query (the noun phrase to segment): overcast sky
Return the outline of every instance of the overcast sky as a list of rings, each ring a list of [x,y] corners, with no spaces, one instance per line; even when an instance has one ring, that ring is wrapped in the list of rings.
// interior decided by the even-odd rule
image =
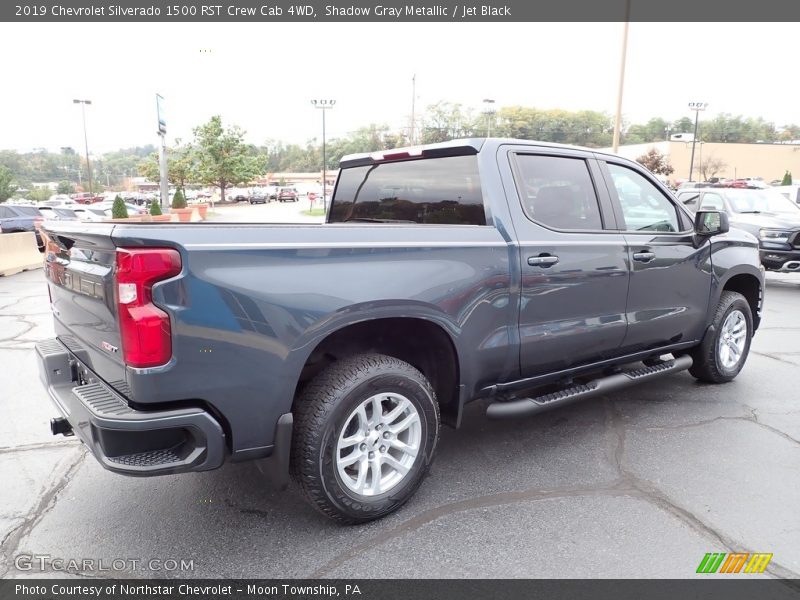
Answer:
[[[412,76],[416,74],[417,110],[443,99],[480,110],[482,98],[494,98],[497,106],[516,105],[615,112],[623,24],[368,23],[66,24],[1,23],[0,28],[3,84],[0,93],[0,149],[19,149],[73,147],[83,152],[80,110],[72,98],[92,99],[86,118],[91,153],[156,142],[155,93],[165,96],[169,144],[177,137],[190,140],[192,128],[215,114],[247,131],[247,140],[260,145],[270,138],[299,143],[321,135],[321,114],[310,105],[311,98],[336,99],[335,108],[327,113],[329,139],[371,123],[385,123],[393,128],[408,127],[412,96]],[[692,115],[686,104],[693,100],[708,102],[707,118],[721,112],[763,117],[780,125],[800,122],[799,82],[792,68],[799,51],[796,23],[668,24],[631,23],[623,107],[625,120],[639,123],[655,115],[671,119]]]

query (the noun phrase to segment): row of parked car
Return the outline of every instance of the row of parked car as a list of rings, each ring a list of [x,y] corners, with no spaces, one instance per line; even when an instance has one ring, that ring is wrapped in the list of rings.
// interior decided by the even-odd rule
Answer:
[[[102,221],[112,217],[112,202],[105,201],[89,204],[48,204],[56,201],[48,201],[38,205],[0,204],[0,233],[26,232],[35,232],[38,246],[42,250],[43,244],[35,223],[49,220],[60,221],[78,221],[89,222]],[[145,211],[142,207],[126,203],[129,215],[141,214]]]
[[[270,186],[266,187],[256,187],[247,189],[239,188],[234,188],[227,192],[226,199],[237,202],[247,201],[251,204],[265,204],[271,201],[276,200],[280,202],[294,202],[298,201],[300,195],[297,188],[288,186]]]

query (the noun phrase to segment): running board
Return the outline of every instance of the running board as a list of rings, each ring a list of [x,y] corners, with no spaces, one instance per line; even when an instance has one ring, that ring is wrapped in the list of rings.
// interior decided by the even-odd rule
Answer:
[[[691,356],[685,355],[678,358],[665,361],[653,366],[618,373],[596,379],[585,384],[575,385],[566,389],[536,397],[528,398],[521,398],[509,401],[496,401],[488,406],[486,414],[489,419],[505,419],[523,417],[566,405],[576,401],[609,393],[659,377],[688,369],[692,366],[693,362]]]

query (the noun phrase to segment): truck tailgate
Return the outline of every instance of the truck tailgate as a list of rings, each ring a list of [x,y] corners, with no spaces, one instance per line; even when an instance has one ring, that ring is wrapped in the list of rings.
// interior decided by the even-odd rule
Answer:
[[[41,228],[46,240],[45,263],[45,275],[48,284],[55,321],[55,330],[60,341],[83,363],[109,385],[125,394],[125,367],[122,355],[113,279],[116,249],[110,236],[115,225],[99,223],[90,224],[54,223]]]

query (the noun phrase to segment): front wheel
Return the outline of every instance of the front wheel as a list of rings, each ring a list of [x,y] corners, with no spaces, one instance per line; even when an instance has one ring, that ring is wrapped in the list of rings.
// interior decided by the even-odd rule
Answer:
[[[701,344],[690,352],[694,362],[689,372],[699,380],[714,383],[722,383],[732,381],[743,368],[749,353],[753,331],[753,321],[750,306],[745,297],[736,292],[724,291],[721,296],[711,324]]]
[[[363,354],[335,362],[308,384],[296,402],[292,453],[292,472],[308,501],[327,517],[344,524],[355,524],[380,518],[396,510],[412,496],[425,476],[433,457],[439,434],[439,409],[434,392],[426,378],[411,365],[395,358],[378,354]]]

